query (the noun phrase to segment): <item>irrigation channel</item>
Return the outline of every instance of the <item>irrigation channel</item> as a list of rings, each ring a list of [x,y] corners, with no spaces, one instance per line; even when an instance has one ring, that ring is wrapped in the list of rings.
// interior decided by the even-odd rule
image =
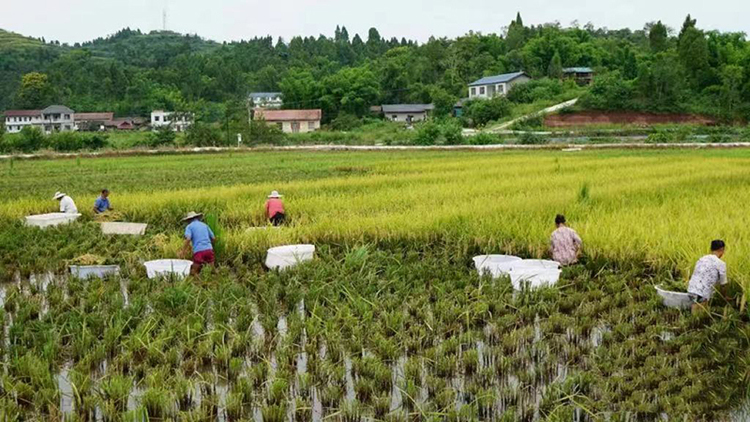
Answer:
[[[3,308],[3,417],[7,419],[82,420],[356,421],[385,420],[678,420],[742,420],[746,414],[740,410],[745,387],[739,363],[748,346],[738,328],[740,317],[724,308],[721,316],[702,320],[678,311],[661,308],[652,287],[665,274],[645,276],[637,270],[613,270],[592,262],[565,270],[560,286],[514,293],[509,280],[481,277],[469,267],[428,255],[372,254],[365,249],[350,252],[342,263],[327,256],[284,273],[240,274],[219,271],[205,284],[191,280],[145,280],[135,268],[107,280],[80,280],[51,273],[16,275],[12,281],[0,284],[0,302]],[[78,333],[79,324],[92,326]],[[314,288],[304,280],[316,280]]]

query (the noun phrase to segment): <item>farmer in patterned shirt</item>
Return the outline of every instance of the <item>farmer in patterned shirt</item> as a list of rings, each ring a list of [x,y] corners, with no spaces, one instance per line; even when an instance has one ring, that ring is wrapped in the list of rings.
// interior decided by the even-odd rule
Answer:
[[[727,284],[727,272],[726,263],[721,260],[725,251],[725,243],[721,240],[714,240],[711,244],[711,254],[704,256],[698,260],[688,286],[688,293],[693,302],[692,309],[693,313],[697,312],[705,306],[709,302],[712,297],[717,284],[722,285],[720,294],[725,295],[725,288]]]
[[[564,266],[575,264],[578,260],[582,245],[582,241],[576,231],[566,226],[566,217],[558,214],[555,219],[555,223],[557,228],[552,234],[551,239],[551,249],[553,260],[558,262]]]

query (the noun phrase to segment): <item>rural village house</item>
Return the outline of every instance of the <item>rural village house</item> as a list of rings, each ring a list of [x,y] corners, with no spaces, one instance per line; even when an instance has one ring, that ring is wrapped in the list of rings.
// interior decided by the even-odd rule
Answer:
[[[274,110],[256,109],[254,113],[253,119],[257,121],[264,121],[271,124],[276,124],[285,133],[305,133],[314,131],[319,129],[321,125],[322,114],[322,110],[318,109],[304,110]]]
[[[500,95],[505,96],[514,85],[530,82],[531,78],[524,72],[516,72],[486,77],[469,84],[469,99],[482,98],[488,99]]]
[[[190,113],[178,113],[169,111],[155,110],[151,114],[151,126],[154,130],[164,126],[171,126],[174,131],[179,132],[184,132],[193,122],[193,115]]]
[[[565,78],[574,79],[578,85],[589,85],[593,81],[594,71],[589,67],[573,67],[563,69],[563,75]]]
[[[382,105],[382,111],[386,119],[396,122],[404,122],[409,124],[426,120],[427,116],[435,107],[431,104],[392,104],[390,105]]]
[[[36,127],[48,134],[57,131],[59,132],[76,130],[74,119],[74,111],[67,107],[58,105],[53,105],[41,110],[9,110],[4,113],[5,119],[5,128],[8,133],[18,133],[25,127]]]
[[[114,112],[103,112],[101,113],[75,113],[73,117],[74,119],[76,130],[89,131],[105,130],[106,123],[114,119]]]

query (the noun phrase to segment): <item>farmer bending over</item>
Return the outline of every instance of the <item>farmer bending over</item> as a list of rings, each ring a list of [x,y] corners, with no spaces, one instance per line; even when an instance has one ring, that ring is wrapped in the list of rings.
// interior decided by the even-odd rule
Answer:
[[[193,264],[191,270],[191,275],[198,275],[204,265],[213,265],[215,261],[215,257],[213,249],[213,244],[216,239],[210,227],[201,221],[202,213],[189,212],[182,222],[188,222],[185,232],[185,242],[183,251],[183,255],[188,255],[192,244],[192,257]]]
[[[280,198],[282,197],[277,191],[273,190],[268,197],[265,207],[267,216],[270,222],[275,226],[279,226],[284,223],[285,219],[285,212],[283,202]]]
[[[711,254],[705,256],[699,259],[696,264],[695,269],[689,282],[688,293],[693,303],[691,312],[696,313],[709,302],[712,297],[717,284],[721,285],[721,293],[724,297],[727,283],[727,270],[725,262],[721,260],[725,251],[725,243],[721,240],[715,240],[711,242]]]
[[[95,214],[99,214],[103,213],[107,211],[111,211],[114,209],[110,205],[109,198],[108,200],[109,192],[106,188],[100,192],[101,193],[100,197],[96,199],[93,209]]]
[[[566,225],[566,217],[558,214],[555,219],[555,223],[557,228],[551,235],[551,249],[553,260],[558,262],[564,266],[575,264],[578,260],[582,245],[582,241],[577,232]]]
[[[54,200],[58,200],[60,204],[60,213],[73,214],[77,214],[78,212],[77,208],[72,198],[65,194],[58,191],[55,194],[53,198]]]

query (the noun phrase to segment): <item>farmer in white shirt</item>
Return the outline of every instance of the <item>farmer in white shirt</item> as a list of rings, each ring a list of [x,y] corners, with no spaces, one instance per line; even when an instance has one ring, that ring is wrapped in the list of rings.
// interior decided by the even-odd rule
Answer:
[[[73,214],[77,214],[78,212],[77,208],[72,198],[65,194],[57,191],[52,199],[60,201],[60,212],[63,213]]]
[[[721,293],[723,297],[725,294],[725,287],[727,283],[727,270],[725,262],[721,260],[725,251],[725,243],[721,240],[714,240],[711,244],[711,254],[704,256],[698,260],[688,286],[688,293],[693,301],[692,310],[695,313],[708,304],[714,293],[717,284],[722,286]]]

